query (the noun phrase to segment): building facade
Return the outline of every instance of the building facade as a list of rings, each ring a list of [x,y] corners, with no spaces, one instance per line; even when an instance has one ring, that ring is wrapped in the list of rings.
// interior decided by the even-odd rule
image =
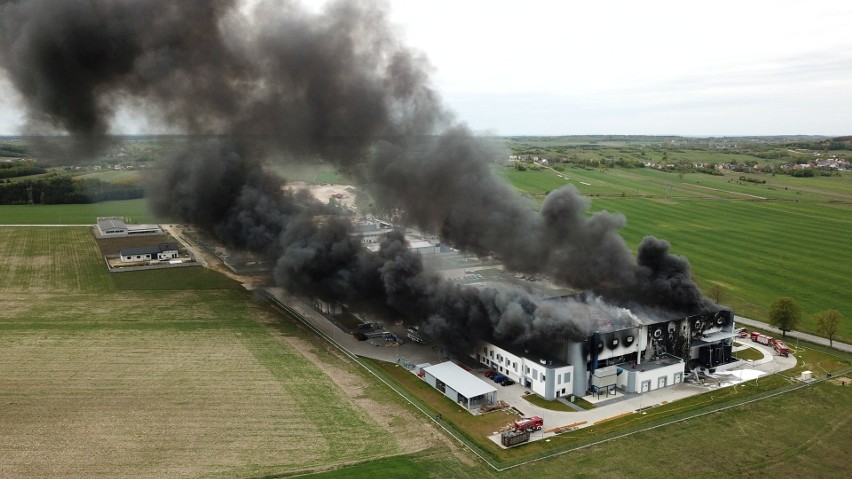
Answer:
[[[135,262],[141,262],[157,260],[168,260],[178,258],[179,254],[179,246],[175,243],[162,243],[155,246],[149,246],[126,248],[120,250],[121,261],[126,263]]]

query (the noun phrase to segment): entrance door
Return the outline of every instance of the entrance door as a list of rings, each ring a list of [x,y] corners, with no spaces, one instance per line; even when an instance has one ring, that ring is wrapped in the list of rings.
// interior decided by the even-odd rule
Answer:
[[[641,392],[646,392],[650,391],[651,381],[652,380],[645,380],[647,381],[643,381],[641,385]]]
[[[666,387],[667,383],[667,376],[662,376],[658,378],[658,388],[660,389]]]
[[[682,374],[684,373],[675,373],[674,378],[674,382],[675,384],[683,382],[682,381]]]

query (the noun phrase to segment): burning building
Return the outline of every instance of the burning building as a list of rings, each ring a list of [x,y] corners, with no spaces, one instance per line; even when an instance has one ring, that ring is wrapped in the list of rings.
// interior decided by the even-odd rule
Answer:
[[[695,315],[678,319],[664,320],[645,318],[632,315],[636,320],[632,327],[610,322],[608,328],[601,328],[584,339],[564,337],[554,339],[544,347],[551,352],[545,355],[486,342],[480,345],[474,356],[480,362],[515,380],[547,400],[571,395],[581,397],[590,394],[607,394],[616,389],[629,393],[642,393],[683,382],[687,375],[703,371],[714,372],[716,368],[730,363],[733,337],[733,313],[727,309],[715,313]]]
[[[427,57],[399,42],[381,2],[331,1],[320,12],[311,12],[295,2],[255,2],[250,8],[237,1],[20,0],[0,3],[0,67],[25,104],[27,131],[41,154],[72,163],[108,145],[118,105],[137,105],[151,122],[194,139],[166,159],[152,175],[146,193],[154,211],[177,222],[193,224],[210,232],[229,248],[253,251],[271,265],[274,283],[297,293],[344,303],[357,308],[393,311],[449,350],[465,355],[483,342],[536,352],[572,366],[575,376],[600,375],[601,365],[624,357],[622,364],[646,364],[666,353],[691,363],[694,348],[709,337],[694,335],[697,329],[674,320],[674,338],[689,338],[668,344],[668,329],[656,338],[654,324],[628,324],[601,330],[593,315],[578,314],[589,302],[570,298],[561,303],[539,302],[522,289],[474,288],[448,282],[423,267],[422,258],[398,232],[388,232],[372,250],[365,248],[347,216],[302,192],[285,189],[286,181],[269,173],[268,162],[300,158],[328,161],[366,187],[377,204],[403,211],[403,224],[440,237],[441,243],[474,255],[492,255],[512,271],[548,276],[558,283],[595,294],[608,310],[665,311],[665,318],[715,317],[720,308],[705,297],[692,280],[686,259],[670,253],[668,242],[646,236],[635,255],[619,233],[626,220],[623,215],[589,211],[590,201],[569,185],[550,193],[540,207],[517,193],[491,170],[492,159],[506,156],[500,146],[475,136],[447,110],[431,85]],[[564,346],[562,337],[582,346],[596,329],[604,336],[604,350]],[[698,362],[718,360],[717,342],[711,338],[710,349],[697,348]],[[69,141],[59,149],[38,134],[69,134]],[[623,334],[634,336],[635,351],[621,343]],[[605,344],[613,337],[620,340],[615,350]],[[151,23],[149,12],[158,11],[157,21]]]

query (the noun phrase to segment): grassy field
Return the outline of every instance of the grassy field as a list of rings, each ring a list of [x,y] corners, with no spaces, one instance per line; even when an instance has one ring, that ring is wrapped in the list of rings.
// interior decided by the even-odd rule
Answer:
[[[414,478],[441,477],[534,477],[545,479],[569,477],[606,478],[658,477],[662,478],[699,477],[765,477],[769,474],[788,475],[792,477],[843,477],[848,467],[849,428],[852,417],[848,405],[852,398],[848,377],[843,387],[840,381],[828,382],[763,401],[665,426],[513,468],[500,473],[482,466],[477,470],[462,468],[449,457],[436,462],[434,455],[421,454],[361,464],[331,473],[311,476],[319,478],[330,477],[361,478],[383,477],[381,472],[385,467],[396,477]],[[444,474],[434,474],[434,469],[442,467]]]
[[[628,225],[621,231],[629,245],[634,249],[645,235],[653,235],[670,241],[673,252],[689,258],[696,278],[704,289],[716,283],[723,288],[725,303],[744,316],[766,321],[770,303],[781,296],[792,296],[804,309],[803,331],[816,332],[810,316],[819,311],[835,308],[845,314],[837,340],[852,341],[852,298],[847,293],[852,287],[849,266],[852,262],[852,251],[838,243],[839,239],[852,237],[852,177],[793,178],[786,176],[759,176],[768,183],[759,185],[739,180],[736,173],[720,177],[695,173],[683,176],[650,169],[610,169],[598,170],[568,168],[561,172],[549,170],[529,171],[500,168],[499,172],[521,191],[541,201],[548,192],[567,184],[573,185],[591,200],[593,210],[605,210],[626,215]]]
[[[143,224],[159,223],[163,220],[156,217],[150,210],[145,199],[111,201],[88,204],[49,205],[0,205],[0,224],[22,224],[26,225],[47,224],[94,224],[97,217],[110,216],[118,216],[128,218],[132,223]]]
[[[417,419],[393,400],[386,401],[387,391],[366,385],[363,373],[329,352],[327,348],[292,323],[283,322],[266,307],[255,302],[236,283],[198,267],[111,275],[104,268],[95,240],[87,228],[46,228],[0,227],[0,304],[0,436],[0,477],[47,477],[61,472],[62,477],[237,477],[290,474],[426,450],[439,445],[434,432],[423,431]]]
[[[513,472],[498,473],[438,437],[425,418],[297,324],[254,302],[235,283],[200,268],[109,275],[102,266],[95,242],[87,228],[29,228],[1,227],[3,251],[0,255],[0,303],[0,430],[0,477],[49,476],[60,470],[64,477],[130,476],[135,477],[275,477],[345,466],[317,477],[501,477],[505,474],[563,478],[566,472],[579,477],[680,477],[685,468],[698,477],[741,475],[757,476],[764,467],[807,476],[808,468],[827,478],[846,468],[843,444],[848,444],[850,388],[831,382],[759,403],[637,434],[628,438],[525,465]],[[399,367],[380,365],[387,375],[414,389],[448,421],[465,428],[472,437],[485,435],[513,419],[501,413],[475,418]],[[849,365],[816,348],[799,351],[805,367],[818,372]],[[510,459],[543,453],[549,447],[590,439],[563,435],[557,441],[513,450]],[[761,380],[761,388],[778,387],[785,379]],[[708,453],[731,461],[707,461]],[[725,437],[722,443],[707,443],[710,437]],[[786,433],[795,416],[795,430]],[[164,273],[175,273],[170,284]],[[27,267],[30,258],[39,268]]]
[[[847,408],[852,398],[852,388],[830,383],[823,384],[756,403],[636,434],[627,438],[577,451],[556,458],[522,466],[518,470],[528,477],[564,477],[567,470],[576,477],[626,478],[631,477],[766,477],[770,475],[783,475],[793,477],[842,477],[848,468],[847,445],[851,439],[849,429],[852,412]]]
[[[122,170],[118,171],[112,170],[104,171],[91,172],[78,175],[74,175],[77,179],[97,179],[108,183],[125,184],[138,184],[144,175],[138,170]]]

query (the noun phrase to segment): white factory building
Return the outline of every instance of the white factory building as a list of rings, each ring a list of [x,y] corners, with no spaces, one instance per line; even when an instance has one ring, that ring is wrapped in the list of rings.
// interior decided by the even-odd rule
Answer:
[[[111,237],[120,237],[142,235],[165,234],[159,225],[151,224],[127,225],[121,217],[99,217],[97,220],[97,229],[100,237],[106,238]]]
[[[483,343],[476,357],[482,363],[508,377],[542,397],[550,399],[572,395],[573,366],[545,359],[538,359],[514,354],[505,349],[489,343]]]
[[[380,243],[397,228],[387,222],[376,220],[362,220],[353,223],[352,230],[349,235],[358,238],[364,247],[374,252],[379,251]],[[406,234],[406,239],[409,244],[409,250],[424,255],[436,254],[442,251],[442,246],[440,242],[430,240],[423,238],[418,235],[412,236]]]
[[[689,374],[696,374],[700,371],[712,372],[732,363],[731,352],[733,337],[733,311],[721,311],[705,315],[697,315],[670,321],[647,321],[643,324],[595,332],[585,340],[566,339],[553,345],[554,354],[546,358],[484,342],[472,356],[481,363],[514,380],[545,399],[552,400],[560,397],[608,394],[616,390],[626,393],[644,393],[683,382]]]

